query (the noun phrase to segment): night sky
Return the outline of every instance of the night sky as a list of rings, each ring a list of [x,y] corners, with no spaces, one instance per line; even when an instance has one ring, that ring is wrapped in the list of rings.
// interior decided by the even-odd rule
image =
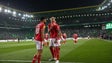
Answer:
[[[24,11],[31,12],[43,11],[56,10],[62,9],[73,8],[81,7],[88,6],[97,5],[103,2],[105,0],[0,0],[0,4],[11,7],[12,8],[13,8]]]

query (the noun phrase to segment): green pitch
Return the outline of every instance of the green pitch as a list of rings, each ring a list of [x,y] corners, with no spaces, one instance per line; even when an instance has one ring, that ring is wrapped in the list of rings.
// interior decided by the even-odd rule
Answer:
[[[112,63],[112,41],[105,40],[99,39],[80,39],[77,44],[74,45],[72,40],[68,40],[66,44],[61,46],[61,54],[60,63]],[[25,42],[17,43],[13,42],[9,42],[7,43],[0,43],[0,63],[31,63],[32,58],[36,51],[35,44],[34,42]],[[44,49],[42,59],[43,62],[41,63],[55,63],[53,62],[49,62],[48,60],[51,56],[49,49],[49,47],[44,47]]]

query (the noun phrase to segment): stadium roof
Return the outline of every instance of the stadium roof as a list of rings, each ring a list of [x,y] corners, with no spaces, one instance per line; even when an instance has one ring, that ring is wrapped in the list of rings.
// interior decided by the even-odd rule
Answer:
[[[1,0],[0,3],[0,4],[13,8],[24,11],[29,12],[37,12],[42,11],[57,10],[62,9],[75,8],[89,6],[95,6],[100,4],[105,0]]]
[[[72,8],[66,9],[54,10],[47,11],[37,12],[31,12],[31,14],[37,14],[44,13],[57,12],[66,11],[75,10],[79,10],[84,9],[82,10],[86,9],[90,9],[90,8],[94,9],[95,7],[95,9],[100,5],[95,5],[97,6],[88,6],[84,7]]]

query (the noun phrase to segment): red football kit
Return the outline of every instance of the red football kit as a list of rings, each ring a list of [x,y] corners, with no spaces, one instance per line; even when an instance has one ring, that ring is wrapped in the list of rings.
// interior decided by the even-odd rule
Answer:
[[[35,31],[35,35],[34,40],[35,38],[36,46],[37,50],[42,50],[43,48],[43,42],[41,42],[45,40],[42,38],[41,32],[44,31],[45,26],[44,22],[41,22],[37,25],[36,26]],[[35,55],[34,56],[32,62],[32,63],[36,63],[37,60],[39,62],[37,63],[41,63],[40,59],[41,61],[41,54],[39,53]]]
[[[76,35],[75,33],[73,36],[74,39],[77,39],[78,37],[77,33]]]
[[[50,38],[58,38],[57,35],[58,37],[58,32],[60,29],[60,27],[57,23],[53,22],[54,23],[50,23],[48,26],[49,31],[50,29]]]
[[[60,26],[54,21],[48,25],[48,29],[50,33],[50,39],[51,39],[49,46],[50,46],[50,50],[53,58],[56,58],[56,60],[59,60],[60,55],[59,54],[60,53],[60,49],[59,46],[60,46],[60,40],[59,39],[61,38],[58,36],[58,34],[60,30]],[[57,43],[54,42],[57,40]],[[54,46],[55,48],[53,48]],[[58,40],[57,39],[58,39]]]
[[[78,39],[78,35],[76,34],[73,35],[74,41],[74,43],[77,43]]]
[[[38,41],[42,42],[43,40],[41,36],[41,31],[43,31],[45,27],[45,26],[44,22],[40,22],[36,27],[35,34],[35,38],[34,39]]]

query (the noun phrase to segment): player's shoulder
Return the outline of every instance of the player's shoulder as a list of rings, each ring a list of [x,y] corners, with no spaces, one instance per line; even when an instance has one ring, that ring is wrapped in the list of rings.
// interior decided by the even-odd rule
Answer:
[[[40,26],[44,26],[46,25],[42,22],[41,21]]]
[[[45,26],[45,24],[41,22],[35,26],[37,27],[41,27]]]

